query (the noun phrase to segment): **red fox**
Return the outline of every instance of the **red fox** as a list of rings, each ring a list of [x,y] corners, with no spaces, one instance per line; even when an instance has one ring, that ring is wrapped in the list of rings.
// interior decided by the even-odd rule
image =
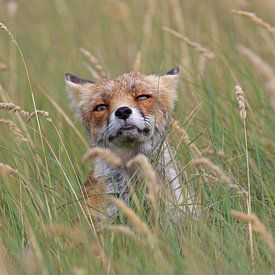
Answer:
[[[79,78],[69,73],[65,74],[66,87],[72,104],[76,111],[77,118],[82,122],[93,146],[108,148],[116,154],[126,163],[138,154],[150,155],[152,160],[157,161],[156,170],[161,176],[165,176],[174,191],[174,198],[177,203],[182,203],[181,187],[177,179],[177,174],[174,166],[170,164],[172,160],[169,151],[169,146],[164,140],[169,118],[173,110],[177,96],[177,87],[179,79],[179,68],[175,67],[164,75],[160,76],[152,74],[148,75],[132,72],[110,79],[105,79],[95,82]],[[128,200],[129,187],[134,171],[128,168],[113,168],[99,159],[95,164],[95,168],[84,186],[84,191],[90,205],[92,216],[99,217],[96,213],[107,212],[107,216],[114,217],[117,213],[117,208],[107,205],[106,194],[116,194],[127,202]]]

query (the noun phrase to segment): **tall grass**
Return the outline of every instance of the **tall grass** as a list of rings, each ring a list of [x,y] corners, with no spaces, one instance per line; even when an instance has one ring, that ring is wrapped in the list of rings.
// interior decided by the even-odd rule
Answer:
[[[271,274],[274,267],[274,199],[275,165],[274,78],[273,69],[275,54],[273,31],[275,4],[268,0],[234,1],[218,0],[156,1],[87,1],[43,1],[23,0],[15,4],[2,1],[0,7],[1,20],[8,28],[10,35],[3,28],[0,33],[0,175],[0,273],[7,274],[239,274]],[[90,147],[81,126],[74,122],[64,87],[64,72],[70,72],[88,79],[99,78],[103,75],[114,76],[133,69],[145,72],[163,73],[176,65],[181,67],[179,98],[169,132],[169,140],[177,150],[174,159],[180,163],[179,179],[184,190],[193,190],[195,195],[190,201],[190,193],[186,192],[186,204],[195,203],[200,211],[197,219],[190,213],[182,213],[178,221],[173,220],[154,186],[155,177],[145,160],[137,159],[130,164],[140,166],[146,184],[133,195],[133,203],[127,206],[117,199],[112,199],[121,212],[115,224],[107,226],[98,231],[86,211],[81,186],[92,168],[89,163],[80,161]],[[233,89],[238,83],[245,92],[246,120],[240,119],[238,104]],[[100,152],[89,151],[85,158],[93,157]],[[202,53],[211,53],[215,58],[205,59]]]

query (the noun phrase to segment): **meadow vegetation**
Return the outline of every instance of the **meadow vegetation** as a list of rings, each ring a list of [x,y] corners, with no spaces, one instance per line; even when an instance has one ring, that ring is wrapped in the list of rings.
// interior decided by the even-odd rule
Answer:
[[[116,0],[94,0],[6,1],[0,0],[1,27],[0,40],[0,268],[0,274],[258,274],[274,274],[275,262],[274,230],[275,160],[275,40],[275,2],[271,0],[169,0]],[[114,76],[133,70],[148,73],[162,74],[176,66],[181,67],[181,73],[176,110],[167,136],[176,149],[175,159],[181,164],[179,178],[184,190],[195,190],[195,198],[190,202],[198,204],[200,214],[197,219],[190,213],[183,213],[178,222],[171,220],[158,195],[155,175],[146,158],[138,158],[128,163],[142,170],[145,184],[133,197],[133,203],[128,206],[115,197],[112,202],[121,210],[116,222],[97,231],[86,213],[80,186],[84,182],[92,168],[90,161],[82,161],[95,157],[108,158],[108,152],[89,151],[89,143],[81,126],[73,118],[64,85],[64,73],[69,72],[90,80]],[[119,160],[114,156],[111,165],[119,165]]]

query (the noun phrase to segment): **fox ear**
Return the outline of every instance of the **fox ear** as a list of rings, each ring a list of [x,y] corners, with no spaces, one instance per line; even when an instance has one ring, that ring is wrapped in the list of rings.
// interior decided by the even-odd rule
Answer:
[[[85,95],[90,94],[92,86],[93,86],[94,82],[92,82],[92,81],[80,78],[69,73],[66,73],[65,76],[66,88],[68,92],[72,105],[75,105],[73,106],[77,107],[81,101],[85,98]]]
[[[163,98],[166,99],[167,103],[166,103],[170,111],[172,111],[174,107],[176,99],[177,99],[177,89],[179,78],[179,74],[180,70],[179,67],[175,67],[169,71],[164,75],[160,76],[160,81],[159,85],[161,89],[160,88],[160,92]]]
[[[180,70],[179,67],[176,67],[172,69],[165,74],[167,75],[179,75]]]
[[[180,70],[179,67],[175,67],[166,73],[165,75],[161,76],[161,84],[168,89],[175,90],[177,87],[179,78],[179,74]]]

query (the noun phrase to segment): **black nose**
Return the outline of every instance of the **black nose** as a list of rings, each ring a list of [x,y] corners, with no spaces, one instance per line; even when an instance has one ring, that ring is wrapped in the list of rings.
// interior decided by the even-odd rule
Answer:
[[[125,120],[129,117],[132,112],[132,111],[129,107],[123,106],[125,107],[121,107],[116,110],[115,115],[116,116],[121,119]]]

